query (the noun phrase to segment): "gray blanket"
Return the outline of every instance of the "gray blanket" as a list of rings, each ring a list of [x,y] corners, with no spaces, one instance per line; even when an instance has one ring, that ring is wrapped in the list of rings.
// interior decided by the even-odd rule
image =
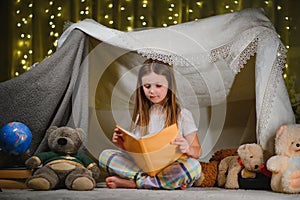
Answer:
[[[82,32],[78,30],[74,30],[63,46],[56,51],[52,56],[45,59],[27,72],[18,77],[12,79],[5,82],[0,83],[0,127],[11,121],[18,121],[27,125],[31,130],[33,138],[31,146],[27,154],[16,156],[10,155],[0,152],[0,167],[5,167],[15,165],[23,165],[25,159],[36,152],[46,150],[45,139],[45,133],[48,127],[52,125],[60,126],[67,125],[73,126],[71,121],[70,123],[70,118],[72,110],[71,106],[72,96],[81,68],[81,63],[87,52],[86,35]]]

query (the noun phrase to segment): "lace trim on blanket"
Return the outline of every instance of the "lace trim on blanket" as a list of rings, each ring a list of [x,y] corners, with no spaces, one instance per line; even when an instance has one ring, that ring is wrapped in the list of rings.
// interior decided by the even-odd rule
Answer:
[[[267,89],[264,97],[266,101],[263,101],[259,126],[259,130],[262,130],[266,128],[270,118],[271,109],[272,109],[276,92],[277,87],[281,76],[282,76],[283,70],[285,66],[286,60],[286,55],[287,51],[283,44],[280,41],[277,52],[276,60],[275,60],[271,70],[271,73],[269,81],[267,84]]]
[[[150,58],[156,60],[163,61],[161,62],[167,63],[171,65],[177,64],[178,65],[184,66],[188,66],[191,64],[187,61],[188,60],[182,57],[184,56],[180,56],[176,54],[168,52],[163,52],[163,50],[159,51],[158,49],[146,48],[141,49],[137,50],[137,53],[148,59]],[[189,59],[189,61],[192,61],[194,59]]]
[[[211,50],[209,60],[211,63],[215,62],[220,58],[225,59],[229,56],[231,51],[231,48],[233,41],[215,49]]]

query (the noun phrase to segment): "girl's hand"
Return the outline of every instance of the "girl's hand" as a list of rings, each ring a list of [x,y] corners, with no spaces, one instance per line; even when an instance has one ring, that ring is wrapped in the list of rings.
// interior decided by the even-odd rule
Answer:
[[[118,128],[115,128],[114,131],[112,138],[112,141],[113,143],[121,148],[123,148],[123,144],[124,140],[123,135]]]
[[[185,138],[182,137],[180,138],[175,139],[172,143],[171,141],[171,144],[176,145],[178,145],[179,149],[180,152],[183,153],[188,154],[190,150],[190,146],[188,142]]]

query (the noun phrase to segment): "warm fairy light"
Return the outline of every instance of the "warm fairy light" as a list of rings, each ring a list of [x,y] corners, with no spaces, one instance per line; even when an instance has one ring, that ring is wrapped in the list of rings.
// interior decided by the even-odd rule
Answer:
[[[203,2],[197,2],[196,4],[200,7],[204,6],[203,5]]]
[[[48,25],[47,32],[49,40],[49,44],[46,49],[49,57],[53,53],[62,30],[61,26],[63,21],[81,20],[89,16],[97,17],[100,23],[104,23],[112,27],[119,28],[119,23],[114,22],[120,19],[119,14],[124,18],[128,25],[122,24],[121,27],[128,31],[133,31],[136,25],[145,27],[148,26],[161,26],[166,27],[170,25],[184,22],[184,20],[195,21],[207,15],[201,13],[209,13],[211,14],[216,12],[209,1],[200,0],[190,1],[160,0],[164,1],[156,11],[156,6],[155,1],[145,0],[138,1],[126,0],[121,1],[107,0],[103,1],[81,0],[72,1],[71,5],[75,4],[80,8],[74,15],[77,19],[72,19],[73,13],[69,15],[70,8],[64,8],[70,5],[57,0],[49,0],[40,8],[34,7],[37,5],[34,0],[15,0],[13,13],[15,18],[13,22],[16,32],[15,40],[16,44],[14,54],[17,60],[17,65],[14,69],[18,75],[29,69],[31,64],[34,47],[32,43],[34,38],[33,31],[37,25],[32,23],[33,16],[48,20],[42,23]],[[294,26],[288,22],[293,18],[285,13],[281,13],[281,19],[285,25],[280,29],[282,35],[278,34],[278,38],[284,39],[285,45],[288,50],[292,44],[287,43],[290,32],[294,31]],[[243,8],[244,2],[237,0],[228,0],[216,5],[222,13],[233,12]],[[264,0],[259,3],[268,8],[267,13],[273,8],[272,12],[278,13],[286,8],[280,2],[273,0]],[[136,9],[139,11],[137,16],[131,13],[132,8]],[[153,19],[153,13],[156,13],[163,17]],[[95,5],[101,5],[101,12],[94,9],[99,7]],[[163,13],[157,13],[157,10],[161,10]],[[100,12],[102,16],[95,16]],[[25,61],[25,65],[20,63]],[[204,6],[208,6],[203,10]],[[39,10],[43,11],[41,14]],[[116,12],[119,12],[116,16]],[[129,6],[127,10],[127,5]]]
[[[55,40],[53,44],[54,47],[57,47],[58,41],[59,40]]]

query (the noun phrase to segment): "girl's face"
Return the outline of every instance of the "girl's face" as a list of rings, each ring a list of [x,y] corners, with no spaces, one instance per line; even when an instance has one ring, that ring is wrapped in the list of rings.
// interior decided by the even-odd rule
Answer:
[[[148,99],[154,104],[163,104],[167,94],[168,90],[168,82],[165,76],[156,74],[153,72],[143,76],[142,78],[142,82],[143,90],[147,99]]]

